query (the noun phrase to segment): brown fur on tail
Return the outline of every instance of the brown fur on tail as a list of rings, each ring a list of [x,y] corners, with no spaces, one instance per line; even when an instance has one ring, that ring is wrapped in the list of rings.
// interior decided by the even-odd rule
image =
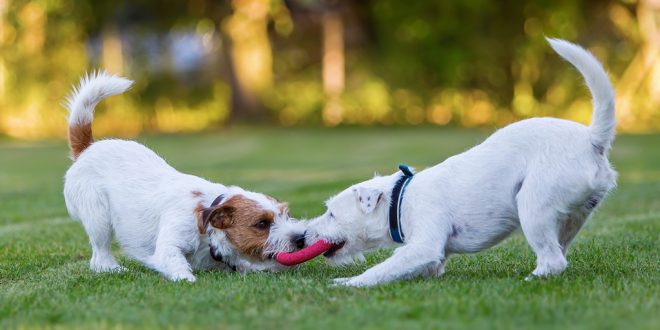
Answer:
[[[71,151],[72,160],[76,160],[82,152],[90,146],[94,141],[92,134],[91,122],[89,123],[81,123],[71,124],[69,127],[68,138]]]

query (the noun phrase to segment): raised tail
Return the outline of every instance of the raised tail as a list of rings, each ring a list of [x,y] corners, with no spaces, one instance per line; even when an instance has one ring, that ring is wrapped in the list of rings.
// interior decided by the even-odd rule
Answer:
[[[74,87],[72,93],[67,99],[66,106],[69,111],[68,124],[69,125],[68,138],[71,151],[71,155],[74,160],[88,147],[93,143],[93,139],[91,126],[93,118],[94,107],[104,98],[122,93],[132,86],[133,81],[102,71],[89,73],[82,77],[78,85]]]
[[[591,142],[600,153],[607,153],[611,147],[611,144],[614,139],[616,123],[615,112],[615,94],[611,84],[605,71],[599,62],[591,53],[577,45],[571,43],[564,40],[558,39],[546,38],[552,48],[563,58],[576,67],[583,77],[592,95],[594,110],[591,123],[589,128],[590,132]]]

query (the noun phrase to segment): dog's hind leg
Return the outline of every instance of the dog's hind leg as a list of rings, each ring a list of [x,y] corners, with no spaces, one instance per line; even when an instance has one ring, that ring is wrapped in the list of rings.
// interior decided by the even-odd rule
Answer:
[[[533,210],[521,211],[520,218],[522,230],[527,241],[534,251],[537,258],[536,267],[532,274],[539,277],[556,274],[563,272],[567,266],[567,262],[558,238],[559,229],[557,226],[557,220],[563,216],[556,211],[551,209],[543,209]]]
[[[546,191],[553,188],[538,182],[532,182],[533,178],[527,178],[517,197],[518,211],[521,227],[527,241],[537,256],[536,267],[531,275],[539,277],[562,273],[568,265],[562,246],[559,241],[559,235],[563,224],[569,216],[564,211],[566,207],[561,199],[556,196],[557,191]]]
[[[78,205],[84,205],[84,207],[79,207],[78,216],[89,238],[90,244],[92,248],[92,256],[90,262],[90,268],[96,272],[120,272],[126,270],[125,268],[120,266],[112,255],[111,247],[112,237],[112,228],[110,216],[108,211],[107,202],[104,197],[94,192],[90,192],[81,197],[84,200],[78,201]]]

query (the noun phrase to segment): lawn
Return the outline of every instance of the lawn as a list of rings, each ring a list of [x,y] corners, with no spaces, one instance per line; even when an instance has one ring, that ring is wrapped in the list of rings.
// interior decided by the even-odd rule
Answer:
[[[660,135],[618,137],[611,159],[620,174],[618,187],[577,237],[568,256],[570,265],[564,275],[525,283],[522,278],[534,269],[534,255],[519,232],[495,248],[478,254],[451,257],[443,278],[396,283],[367,289],[330,287],[331,278],[355,275],[388,257],[389,250],[369,254],[367,263],[332,269],[319,259],[287,272],[242,274],[219,272],[198,272],[196,284],[167,282],[158,274],[121,256],[118,260],[130,270],[121,274],[94,274],[87,268],[91,251],[81,225],[67,217],[62,194],[62,177],[69,164],[65,141],[27,142],[0,139],[0,328],[26,327],[91,328],[243,328],[260,329],[303,328],[307,329],[388,328],[402,329],[457,328],[531,328],[658,329],[660,325],[660,280],[658,247],[660,228]],[[144,136],[139,139],[182,171],[227,184],[235,184],[289,201],[294,215],[301,218],[316,216],[323,210],[322,202],[348,185],[372,176],[374,172],[389,173],[401,162],[420,168],[432,165],[483,140],[487,131],[429,128],[391,128],[291,129],[237,128],[216,134]]]

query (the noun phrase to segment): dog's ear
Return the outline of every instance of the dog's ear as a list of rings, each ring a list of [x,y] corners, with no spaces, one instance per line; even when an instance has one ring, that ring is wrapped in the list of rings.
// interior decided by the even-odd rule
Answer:
[[[286,216],[290,217],[289,205],[285,202],[281,202],[278,204],[278,208],[280,212],[280,215]]]
[[[203,209],[201,215],[200,232],[202,232],[202,227],[204,232],[209,224],[214,227],[220,229],[225,229],[229,227],[235,210],[234,206],[226,205],[220,205],[215,207]]]
[[[383,192],[377,189],[365,187],[357,187],[352,189],[353,191],[359,208],[364,214],[368,214],[374,211],[374,210],[382,198]]]

